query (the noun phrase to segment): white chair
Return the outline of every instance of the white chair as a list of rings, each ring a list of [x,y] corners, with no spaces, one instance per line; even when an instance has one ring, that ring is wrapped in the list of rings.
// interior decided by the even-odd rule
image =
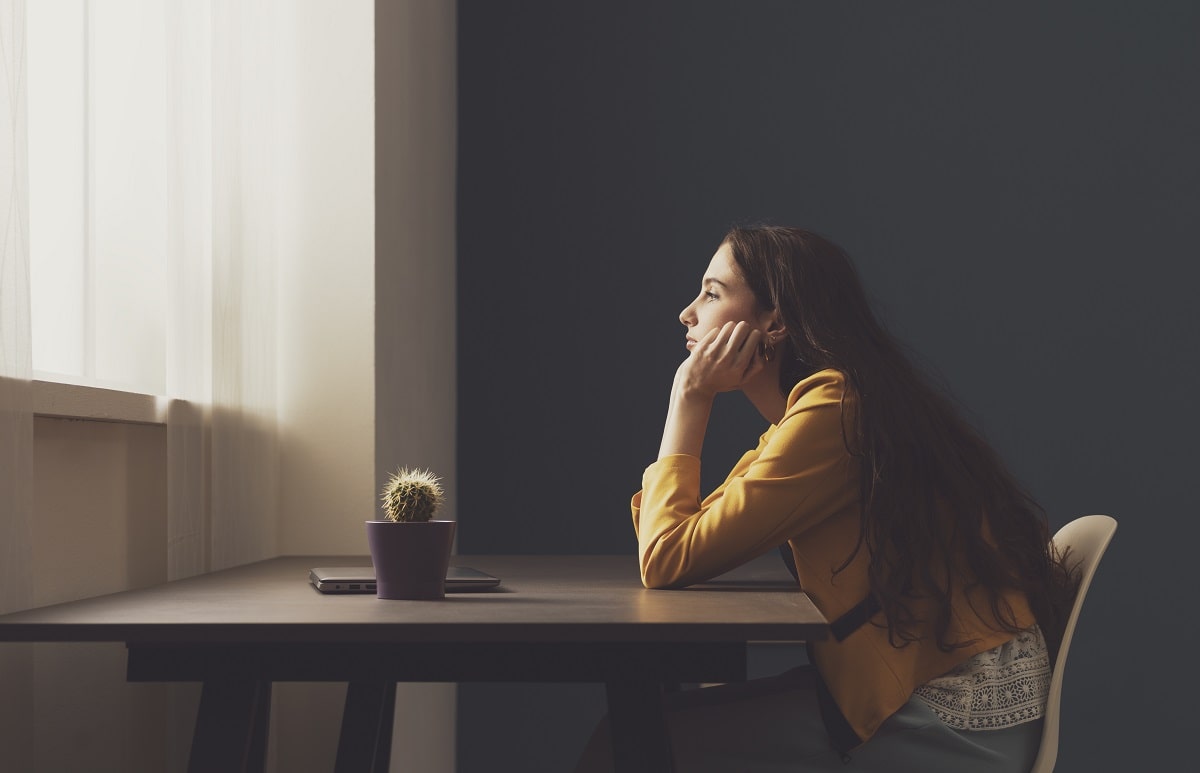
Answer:
[[[1070,561],[1078,564],[1080,571],[1080,584],[1066,626],[1054,666],[1044,718],[1043,733],[1037,757],[1030,773],[1052,773],[1057,759],[1062,686],[1068,651],[1084,599],[1098,565],[1117,528],[1116,520],[1106,515],[1089,515],[1077,519],[1063,526],[1054,536],[1052,541],[1060,550],[1069,547],[1071,551]]]

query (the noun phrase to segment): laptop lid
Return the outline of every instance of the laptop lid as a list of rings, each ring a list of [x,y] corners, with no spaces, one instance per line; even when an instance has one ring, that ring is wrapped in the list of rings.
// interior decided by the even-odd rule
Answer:
[[[321,593],[376,593],[374,566],[367,566],[333,567],[319,567],[310,569],[309,582]],[[495,587],[500,584],[500,579],[494,576],[470,567],[458,566],[449,566],[446,579],[446,592],[459,592],[484,590]]]

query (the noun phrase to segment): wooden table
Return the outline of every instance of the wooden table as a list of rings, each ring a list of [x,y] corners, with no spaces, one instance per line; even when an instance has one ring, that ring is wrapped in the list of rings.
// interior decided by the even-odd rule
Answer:
[[[672,769],[661,706],[663,686],[689,682],[723,682],[745,680],[747,643],[755,641],[795,641],[825,637],[827,622],[774,558],[767,557],[709,583],[684,590],[656,591],[642,588],[633,556],[455,556],[453,561],[502,577],[501,587],[487,593],[449,594],[444,601],[390,601],[367,595],[321,595],[307,583],[307,570],[320,565],[370,565],[368,557],[284,557],[147,588],[0,616],[0,641],[126,641],[129,681],[200,681],[204,683],[188,769],[194,773],[262,770],[272,681],[345,681],[348,685],[335,771],[387,771],[396,682],[532,681],[605,683],[617,770],[661,773]]]

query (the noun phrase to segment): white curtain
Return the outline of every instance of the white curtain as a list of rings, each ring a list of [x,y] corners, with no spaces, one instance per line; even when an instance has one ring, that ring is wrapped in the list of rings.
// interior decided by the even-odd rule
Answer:
[[[277,59],[278,0],[214,0],[212,47],[212,149],[212,339],[211,568],[225,568],[275,555],[279,480],[278,422],[276,416],[276,308],[278,231],[276,143],[274,95],[279,89]]]
[[[169,312],[167,343],[169,508],[167,568],[172,579],[274,556],[279,470],[275,377],[277,214],[274,205],[273,94],[277,91],[274,46],[276,0],[171,0],[168,14],[170,107]]]
[[[166,0],[168,108],[165,130],[168,155],[167,292],[168,576],[172,579],[274,556],[277,519],[278,455],[275,382],[276,254],[278,219],[274,204],[273,103],[278,71],[274,49],[279,0]],[[33,420],[31,410],[31,358],[26,117],[25,0],[0,0],[0,239],[0,512],[0,611],[27,607],[31,598]]]
[[[169,100],[167,143],[169,157],[167,374],[168,396],[168,572],[171,579],[273,556],[278,480],[278,450],[275,411],[275,289],[277,217],[272,204],[272,96],[276,74],[270,43],[275,0],[234,1],[169,0],[167,17]],[[31,598],[32,466],[31,360],[26,119],[24,1],[6,0],[0,8],[0,105],[4,106],[0,126],[0,321],[0,514],[0,612],[27,607]]]
[[[167,273],[166,386],[170,399],[167,412],[168,476],[168,579],[177,579],[201,573],[209,567],[208,524],[210,508],[209,468],[212,379],[212,275],[211,182],[212,178],[211,77],[211,9],[208,3],[172,0],[166,12],[168,121],[167,198]]]

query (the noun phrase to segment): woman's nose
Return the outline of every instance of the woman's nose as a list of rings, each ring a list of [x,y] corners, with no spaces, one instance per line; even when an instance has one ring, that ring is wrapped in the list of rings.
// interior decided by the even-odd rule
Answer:
[[[692,304],[688,304],[680,313],[679,320],[684,326],[691,327],[693,323],[688,320],[693,320],[692,311]]]

